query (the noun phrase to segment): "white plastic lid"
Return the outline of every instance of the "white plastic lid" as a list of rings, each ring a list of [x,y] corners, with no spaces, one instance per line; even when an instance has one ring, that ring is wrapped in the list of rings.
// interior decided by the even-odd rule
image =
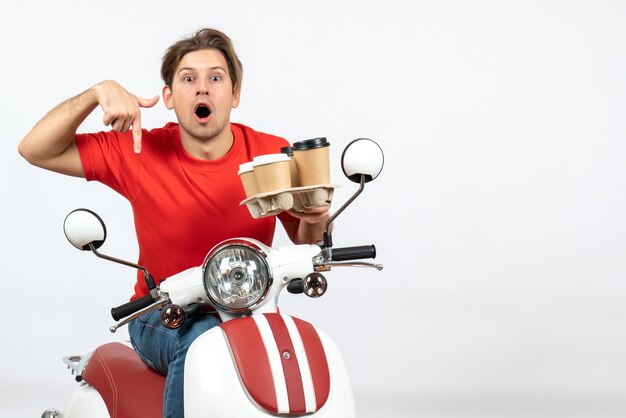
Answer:
[[[252,162],[248,162],[241,164],[239,167],[238,175],[240,175],[247,172],[253,171],[254,167],[254,166]]]
[[[285,161],[291,161],[288,155],[284,153],[279,153],[277,154],[270,154],[262,155],[254,157],[252,162],[253,166],[263,165],[268,164]]]

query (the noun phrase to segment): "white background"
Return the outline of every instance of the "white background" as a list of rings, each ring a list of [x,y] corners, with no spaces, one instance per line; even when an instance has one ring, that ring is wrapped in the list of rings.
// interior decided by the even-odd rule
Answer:
[[[232,119],[294,141],[324,135],[332,144],[333,181],[342,185],[336,194],[334,208],[354,190],[338,169],[342,147],[358,136],[376,139],[387,153],[383,173],[336,223],[336,246],[376,243],[385,271],[333,270],[328,294],[318,301],[286,294],[281,299],[282,310],[311,321],[331,336],[342,350],[353,382],[359,417],[626,417],[626,60],[626,3],[618,1],[228,1],[159,1],[54,2],[16,1],[0,14],[0,114],[1,270],[0,417],[35,417],[48,407],[62,408],[75,383],[59,359],[65,355],[89,352],[101,343],[128,338],[125,330],[111,336],[109,309],[129,298],[135,272],[72,249],[63,236],[62,220],[76,206],[97,210],[108,224],[109,239],[103,251],[134,260],[137,253],[129,204],[104,186],[36,169],[17,156],[16,145],[40,117],[57,103],[106,78],[115,79],[134,93],[148,98],[160,92],[159,61],[167,45],[203,26],[217,27],[231,36],[245,67],[242,100]],[[158,127],[175,117],[161,103],[143,113],[143,127]],[[101,130],[99,109],[80,128],[84,131]]]

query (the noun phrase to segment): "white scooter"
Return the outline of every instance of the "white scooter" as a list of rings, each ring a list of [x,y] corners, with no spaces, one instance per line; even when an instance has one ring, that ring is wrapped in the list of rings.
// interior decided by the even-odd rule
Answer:
[[[235,418],[289,416],[334,417],[348,418],[356,416],[351,386],[340,352],[330,338],[308,322],[280,313],[277,306],[279,294],[285,288],[292,293],[303,293],[311,297],[323,296],[328,284],[322,273],[339,266],[372,267],[381,270],[383,266],[354,260],[376,257],[374,245],[333,248],[329,224],[363,191],[365,183],[375,179],[382,169],[384,157],[378,144],[368,139],[357,139],[347,146],[342,155],[342,168],[348,178],[360,184],[359,190],[328,220],[323,245],[299,245],[271,248],[256,240],[245,238],[228,239],[211,249],[202,266],[191,268],[168,278],[157,287],[145,268],[97,252],[107,236],[102,219],[89,210],[79,209],[69,213],[64,225],[66,237],[78,249],[91,251],[98,257],[140,269],[144,274],[151,294],[112,309],[112,316],[118,323],[111,328],[111,332],[149,311],[160,309],[162,324],[175,329],[204,306],[212,306],[219,314],[223,324],[204,333],[193,342],[186,356],[184,386],[184,410],[186,418],[229,417]],[[154,418],[162,416],[162,401],[165,378],[145,365],[129,344],[115,342],[101,346],[88,355],[68,357],[64,359],[80,383],[67,403],[63,413],[53,409],[44,412],[41,418]]]

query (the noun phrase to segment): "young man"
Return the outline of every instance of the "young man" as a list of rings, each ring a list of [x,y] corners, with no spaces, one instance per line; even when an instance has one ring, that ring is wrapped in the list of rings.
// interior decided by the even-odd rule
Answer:
[[[229,122],[231,110],[237,107],[240,99],[242,67],[229,38],[221,32],[211,29],[201,29],[193,35],[174,43],[164,54],[161,71],[165,85],[161,93],[166,107],[175,111],[178,122],[148,131],[141,128],[141,108],[153,107],[159,100],[158,96],[148,99],[134,96],[114,81],[104,81],[61,103],[40,120],[19,145],[19,152],[30,163],[52,171],[102,182],[126,197],[132,206],[139,247],[139,263],[147,268],[157,281],[193,266],[200,265],[209,249],[222,240],[237,236],[253,237],[271,246],[276,217],[254,219],[240,203],[245,197],[237,172],[239,165],[259,155],[277,152],[289,143],[282,138],[257,132],[243,125]],[[131,322],[129,331],[134,348],[146,363],[167,377],[164,401],[164,417],[183,417],[183,371],[187,348],[196,337],[219,322],[214,315],[206,315],[187,322],[175,331],[161,326],[157,312],[151,312]],[[278,216],[293,243],[313,243],[321,239],[329,214],[327,208],[318,208],[305,213],[289,212]],[[77,135],[77,128],[98,105],[104,111],[103,123],[112,131]],[[139,273],[133,299],[149,293]]]

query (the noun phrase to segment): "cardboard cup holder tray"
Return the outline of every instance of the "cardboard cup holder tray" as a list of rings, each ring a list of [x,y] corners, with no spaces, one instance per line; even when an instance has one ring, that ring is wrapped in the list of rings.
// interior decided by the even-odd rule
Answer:
[[[339,186],[328,184],[310,186],[296,187],[285,189],[281,189],[266,193],[261,193],[246,199],[239,204],[246,205],[254,219],[266,216],[275,215],[286,210],[292,209],[298,211],[302,211],[309,208],[330,206],[332,200],[334,189]]]

